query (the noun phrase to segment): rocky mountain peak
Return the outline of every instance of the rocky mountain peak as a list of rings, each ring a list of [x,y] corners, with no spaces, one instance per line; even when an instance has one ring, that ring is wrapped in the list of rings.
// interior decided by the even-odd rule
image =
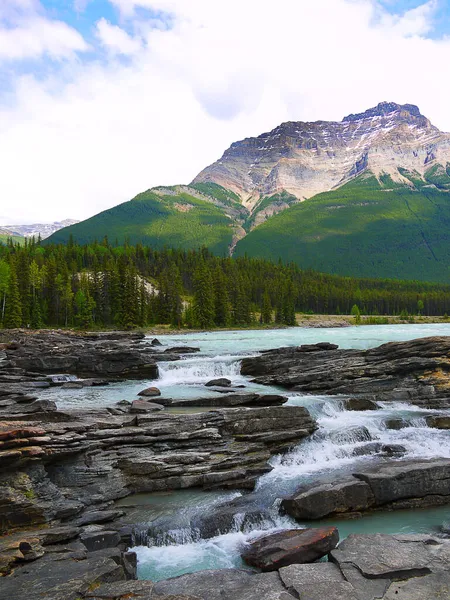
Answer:
[[[351,114],[343,118],[343,123],[350,122],[354,122],[366,119],[372,119],[378,117],[383,117],[387,116],[408,118],[408,116],[412,118],[420,117],[424,118],[419,109],[416,105],[408,104],[401,105],[394,102],[387,102],[385,101],[380,103],[375,107],[367,110],[363,113]]]
[[[377,177],[387,174],[395,181],[410,184],[401,174],[402,169],[414,172],[423,177],[426,171],[436,164],[442,166],[445,170],[450,159],[450,135],[440,132],[420,111],[416,105],[381,102],[377,106],[360,113],[347,115],[341,122],[285,122],[269,132],[233,143],[220,160],[205,169],[195,178],[194,183],[213,182],[233,191],[240,196],[244,205],[252,212],[257,207],[260,199],[284,192],[291,194],[301,201],[344,184],[365,171],[369,171]]]

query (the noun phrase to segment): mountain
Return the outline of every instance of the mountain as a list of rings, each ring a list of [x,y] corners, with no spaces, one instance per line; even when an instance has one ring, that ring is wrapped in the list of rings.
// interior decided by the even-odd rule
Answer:
[[[62,228],[73,225],[79,222],[79,221],[71,219],[64,219],[66,220],[45,224],[15,225],[9,225],[4,228],[7,231],[12,235],[20,237],[37,237],[40,235],[43,240]]]
[[[194,186],[179,186],[154,188],[145,192],[126,202],[82,222],[60,230],[51,236],[48,241],[53,243],[67,242],[70,236],[82,244],[107,237],[111,242],[127,240],[130,244],[141,243],[157,248],[169,247],[198,248],[205,245],[218,254],[227,254],[238,238],[245,234],[240,224],[244,222],[248,212],[240,203],[238,196],[214,184]]]
[[[150,190],[130,201],[74,226],[66,228],[51,237],[49,241],[66,241],[70,234],[81,241],[89,241],[107,234],[110,239],[140,241],[158,246],[194,247],[204,243],[214,251],[295,261],[302,266],[345,275],[423,279],[449,281],[450,220],[450,134],[443,133],[426,118],[415,105],[383,102],[364,112],[347,116],[340,122],[286,122],[268,133],[233,143],[218,161],[204,169],[190,185]],[[200,205],[206,213],[199,218]],[[194,208],[179,208],[190,203]]]
[[[4,243],[11,239],[15,242],[20,242],[23,238],[12,231],[4,227],[0,227],[0,243]]]

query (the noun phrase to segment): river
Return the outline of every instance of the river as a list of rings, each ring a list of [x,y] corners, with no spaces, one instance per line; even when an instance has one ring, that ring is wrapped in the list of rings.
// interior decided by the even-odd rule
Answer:
[[[188,526],[192,516],[210,511],[213,506],[240,496],[239,492],[207,492],[187,490],[171,493],[143,494],[120,501],[118,505],[127,507],[129,522],[144,524],[140,528],[147,533],[149,523],[166,519],[172,524],[164,534],[137,534],[134,548],[138,555],[140,577],[157,580],[200,569],[242,567],[238,552],[243,543],[263,532],[299,526],[290,519],[279,515],[277,499],[292,492],[299,484],[351,471],[357,466],[367,466],[379,459],[375,450],[367,452],[371,441],[405,446],[405,459],[420,458],[450,457],[450,432],[427,428],[424,418],[434,412],[401,403],[380,404],[380,411],[344,411],[341,397],[303,395],[283,390],[283,394],[289,397],[288,404],[305,406],[318,419],[319,431],[286,454],[272,458],[273,471],[259,479],[251,501],[269,512],[269,517],[242,528],[243,514],[237,515],[235,531],[204,541]],[[198,333],[163,336],[160,340],[167,346],[189,345],[199,347],[201,352],[178,362],[159,363],[161,377],[155,381],[126,382],[102,388],[87,388],[80,390],[58,390],[58,407],[63,408],[108,406],[121,399],[133,400],[142,388],[155,384],[166,398],[193,398],[216,394],[203,386],[206,382],[215,377],[228,377],[234,386],[243,385],[247,391],[260,390],[280,393],[280,389],[255,385],[240,374],[240,360],[264,349],[326,341],[336,343],[342,348],[370,348],[389,341],[399,341],[435,335],[450,335],[450,324],[414,325],[410,324],[321,329],[296,328],[265,331],[238,331]],[[446,507],[432,509],[378,513],[352,521],[323,521],[314,525],[337,524],[342,538],[352,532],[416,532],[436,530],[450,515]],[[408,426],[399,430],[386,429],[384,422],[391,418],[401,418],[408,421]],[[49,390],[49,398],[56,392]]]

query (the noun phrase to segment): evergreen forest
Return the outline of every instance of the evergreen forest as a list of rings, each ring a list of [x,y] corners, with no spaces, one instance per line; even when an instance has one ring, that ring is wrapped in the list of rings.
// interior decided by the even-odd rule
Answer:
[[[20,245],[11,241],[0,245],[0,325],[4,328],[76,327],[82,329],[121,328],[128,329],[166,323],[177,328],[185,327],[207,329],[218,327],[243,327],[258,323],[265,324],[295,325],[295,313],[390,315],[443,315],[450,311],[450,286],[416,281],[361,279],[319,273],[302,269],[293,263],[287,264],[243,256],[238,258],[217,257],[208,250],[156,249],[141,245],[111,245],[106,238],[102,241],[80,246],[71,239],[67,244],[47,244],[31,239]]]

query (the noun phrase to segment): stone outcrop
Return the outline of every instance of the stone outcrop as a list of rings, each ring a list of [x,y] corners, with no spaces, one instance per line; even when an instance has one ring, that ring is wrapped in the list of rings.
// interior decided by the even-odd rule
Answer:
[[[37,377],[57,373],[74,374],[79,377],[134,378],[156,379],[158,375],[157,361],[180,360],[180,354],[196,351],[196,349],[186,347],[163,350],[157,346],[144,342],[144,335],[120,332],[91,334],[78,334],[63,332],[30,333],[19,331],[14,334],[15,341],[7,344],[4,351],[7,359],[0,364],[0,382],[11,385],[19,383],[24,384],[35,382]],[[47,384],[56,384],[54,378],[48,378]]]
[[[355,350],[327,349],[322,345],[291,347],[264,352],[258,357],[247,358],[242,361],[241,374],[252,376],[257,383],[280,386],[293,390],[308,393],[337,395],[342,394],[372,402],[383,401],[402,401],[424,407],[437,409],[450,407],[450,337],[432,337],[403,342],[391,342],[369,350]],[[369,404],[365,408],[373,408]]]
[[[251,566],[256,567],[264,571],[274,571],[286,566],[293,564],[311,563],[328,554],[337,544],[339,540],[339,535],[336,527],[304,529],[287,530],[264,536],[252,542],[246,547],[241,555],[244,561]]]
[[[423,507],[450,503],[450,459],[424,461],[408,461],[383,464],[373,469],[355,473],[351,479],[315,485],[306,489],[301,489],[290,498],[283,499],[281,506],[283,510],[296,519],[301,520],[312,520],[339,514],[364,512],[369,510]]]

